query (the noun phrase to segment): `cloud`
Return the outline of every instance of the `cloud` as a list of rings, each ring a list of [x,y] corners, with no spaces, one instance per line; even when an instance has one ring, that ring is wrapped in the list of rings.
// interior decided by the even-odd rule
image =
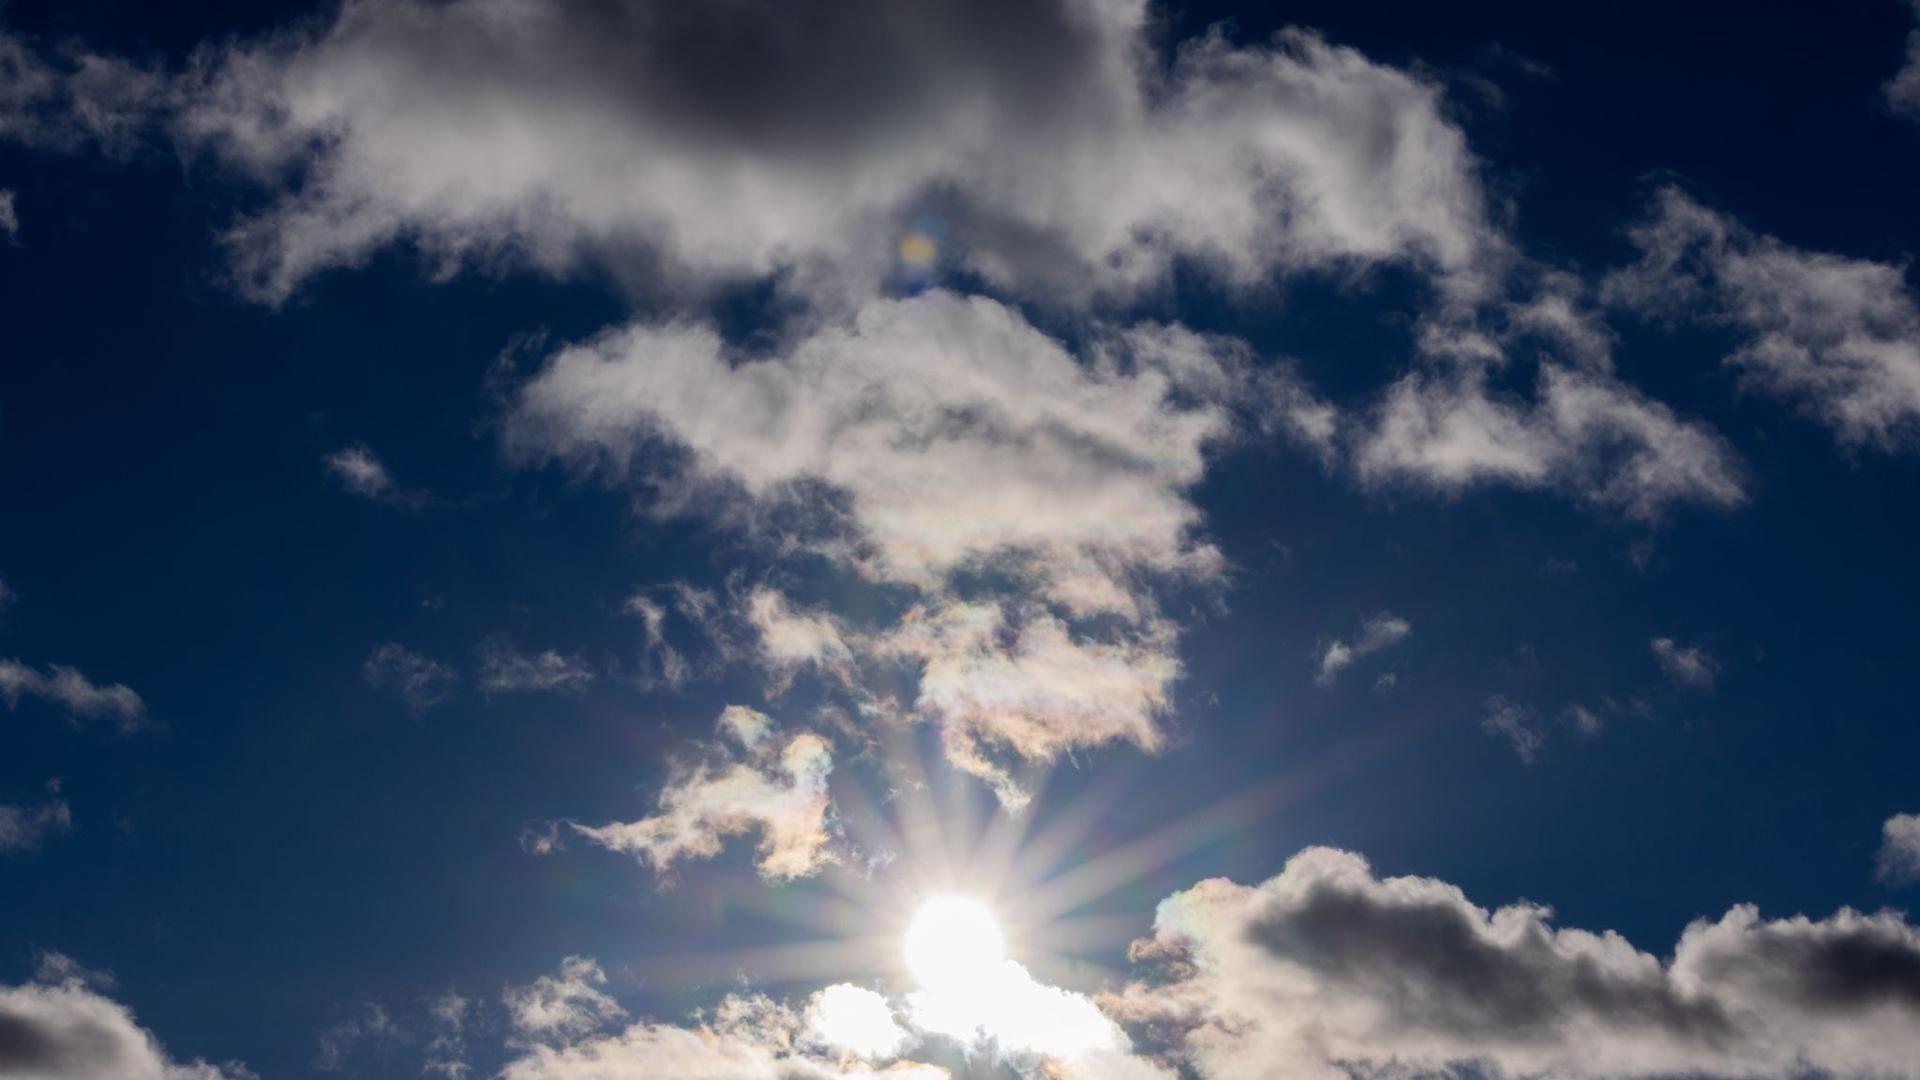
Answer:
[[[1765,236],[1669,187],[1655,197],[1649,216],[1629,233],[1642,254],[1639,262],[1610,274],[1602,290],[1611,303],[1660,320],[1702,320],[1732,329],[1742,340],[1724,361],[1740,372],[1743,387],[1784,399],[1831,428],[1842,445],[1892,450],[1911,445],[1920,429],[1920,306],[1907,286],[1904,267],[1800,249]]]
[[[1920,814],[1895,814],[1883,823],[1883,841],[1878,854],[1876,871],[1878,879],[1886,884],[1897,885],[1920,881]]]
[[[325,455],[321,460],[327,471],[339,480],[347,491],[377,501],[397,505],[417,505],[421,498],[418,494],[405,491],[397,486],[388,469],[375,453],[363,444],[355,444]]]
[[[59,797],[60,785],[56,779],[46,786],[51,797],[34,806],[0,804],[0,856],[33,851],[50,835],[68,832],[72,827],[71,809],[66,801]]]
[[[320,1032],[313,1067],[322,1072],[338,1072],[345,1068],[350,1057],[361,1047],[370,1043],[389,1043],[405,1039],[405,1033],[386,1008],[378,1003],[367,1001],[359,1004],[350,1016]]]
[[[393,691],[403,700],[409,709],[418,714],[444,702],[450,697],[458,677],[454,669],[392,642],[386,642],[376,647],[363,664],[362,677],[369,687]]]
[[[731,705],[722,714],[716,728],[738,751],[715,743],[704,761],[677,767],[659,798],[660,814],[637,821],[593,827],[573,824],[575,832],[609,849],[637,854],[662,874],[683,858],[709,858],[719,853],[724,838],[759,831],[757,869],[768,880],[785,880],[809,875],[836,858],[830,847],[828,778],[832,763],[828,743],[814,733],[800,732],[783,739],[770,718],[749,708]]]
[[[1908,36],[1905,65],[1885,84],[1884,91],[1889,104],[1895,111],[1920,120],[1920,29],[1916,29]],[[1920,18],[1920,3],[1915,3],[1914,10],[1916,18]]]
[[[167,1055],[152,1033],[137,1024],[128,1008],[100,994],[77,965],[57,954],[49,954],[33,982],[0,988],[0,1074],[24,1080],[255,1080],[242,1066],[215,1067],[197,1059],[189,1063],[176,1062]]]
[[[642,659],[647,668],[640,676],[641,687],[649,690],[661,684],[672,690],[681,687],[691,675],[691,668],[684,655],[668,642],[665,631],[667,615],[665,606],[643,594],[636,594],[627,601],[624,610],[642,619],[645,638],[645,650]]]
[[[553,691],[576,693],[587,688],[596,678],[596,674],[584,660],[576,656],[565,656],[551,649],[533,654],[519,653],[505,634],[494,634],[483,641],[477,650],[476,679],[483,692],[489,695],[508,692]]]
[[[567,1038],[586,1034],[608,1023],[626,1017],[626,1012],[604,989],[608,980],[600,966],[590,958],[571,956],[562,961],[558,976],[539,976],[532,984],[508,988],[503,996],[514,1030],[524,1037],[540,1039]]]
[[[174,87],[163,74],[69,44],[51,55],[30,40],[0,27],[0,141],[12,141],[39,148],[72,151],[92,146],[111,156],[125,156],[138,145],[148,129],[174,102]]]
[[[614,6],[466,0],[445,4],[346,4],[332,21],[207,51],[181,88],[180,137],[266,179],[298,174],[302,182],[230,236],[242,279],[255,294],[277,301],[318,270],[361,263],[382,246],[410,243],[443,269],[507,258],[555,271],[638,252],[660,265],[655,280],[699,284],[780,275],[813,291],[834,283],[860,290],[929,265],[977,274],[1000,288],[1051,295],[1124,295],[1164,285],[1176,260],[1187,259],[1236,286],[1295,269],[1405,262],[1442,274],[1452,291],[1470,294],[1504,250],[1487,225],[1476,165],[1436,83],[1297,30],[1242,46],[1215,32],[1162,51],[1140,0],[936,1],[903,13],[882,0],[801,6],[744,0],[688,8],[658,1]]]
[[[1503,695],[1494,695],[1485,702],[1486,713],[1481,725],[1484,731],[1507,740],[1524,763],[1532,763],[1545,743],[1545,734],[1538,715],[1534,710]]]
[[[1718,674],[1718,664],[1711,655],[1698,646],[1682,646],[1666,636],[1650,640],[1650,647],[1662,671],[1676,683],[1697,690],[1710,691],[1714,688]]]
[[[1322,686],[1331,686],[1340,671],[1351,665],[1354,660],[1400,643],[1412,632],[1411,624],[1405,619],[1390,612],[1382,612],[1363,621],[1361,635],[1351,644],[1337,639],[1329,643],[1323,652],[1316,683]]]
[[[123,732],[136,730],[145,724],[147,717],[145,704],[138,694],[123,684],[98,685],[78,670],[56,664],[41,672],[11,658],[0,660],[0,696],[5,698],[9,709],[17,708],[22,695],[42,698],[65,709],[75,717],[89,719],[114,718]]]
[[[892,1007],[882,994],[849,984],[834,984],[812,995],[803,1014],[805,1041],[835,1052],[848,1054],[867,1061],[891,1059],[899,1055],[914,1037],[896,1021]]]
[[[1204,1078],[1336,1079],[1359,1074],[1433,1074],[1469,1070],[1501,1075],[1613,1078],[1695,1075],[1792,1077],[1820,1071],[1843,1076],[1906,1075],[1920,1055],[1920,933],[1895,912],[1867,915],[1844,909],[1826,919],[1763,920],[1750,905],[1687,926],[1669,961],[1641,951],[1616,934],[1553,927],[1548,908],[1522,903],[1487,912],[1446,882],[1424,878],[1379,878],[1357,854],[1314,847],[1294,856],[1280,875],[1255,887],[1212,879],[1161,902],[1152,937],[1135,944],[1134,956],[1163,967],[1160,980],[1136,982],[1102,1000],[1112,1014],[1164,1033],[1168,1051]]]
[[[1359,476],[1367,483],[1412,482],[1451,493],[1488,483],[1566,491],[1589,503],[1639,519],[1655,519],[1676,502],[1732,507],[1745,501],[1741,466],[1723,439],[1706,426],[1680,418],[1666,405],[1650,400],[1607,373],[1542,362],[1532,402],[1494,390],[1486,365],[1467,363],[1445,374],[1410,373],[1391,385],[1354,453]]]
[[[848,679],[860,652],[919,663],[921,713],[944,724],[957,763],[990,778],[1005,778],[979,751],[982,737],[1020,755],[1050,760],[1063,749],[1122,739],[1152,750],[1163,741],[1154,721],[1179,670],[1173,627],[1158,616],[1150,583],[1217,581],[1224,565],[1218,551],[1195,536],[1200,514],[1187,495],[1203,474],[1208,447],[1229,438],[1255,384],[1246,347],[1172,327],[1145,326],[1100,333],[1083,361],[999,302],[934,291],[911,299],[870,301],[845,325],[824,323],[768,357],[735,360],[713,329],[688,323],[638,324],[558,353],[519,392],[507,426],[507,447],[525,460],[561,459],[649,489],[656,509],[700,508],[827,557],[855,574],[922,593],[907,621],[855,630],[819,613],[798,612],[773,589],[757,588],[744,599],[745,619],[777,687],[805,668]],[[991,564],[1008,599],[964,601],[953,595],[955,580]]]
[[[17,239],[19,224],[16,209],[16,195],[12,190],[0,189],[0,233],[4,233],[9,240]]]

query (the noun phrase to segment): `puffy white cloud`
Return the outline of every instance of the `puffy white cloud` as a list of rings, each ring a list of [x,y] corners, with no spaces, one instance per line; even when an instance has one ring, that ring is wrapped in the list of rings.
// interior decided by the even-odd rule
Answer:
[[[1883,840],[1877,858],[1877,877],[1887,884],[1905,884],[1920,880],[1920,814],[1895,814],[1883,823]]]
[[[956,762],[993,781],[1012,802],[1020,798],[982,744],[1045,761],[1071,748],[1124,739],[1151,750],[1163,741],[1155,720],[1179,671],[1173,627],[1157,615],[1150,583],[1216,579],[1223,559],[1194,535],[1200,518],[1187,493],[1202,475],[1208,446],[1231,436],[1237,411],[1257,406],[1256,390],[1285,374],[1254,375],[1244,347],[1175,328],[1146,326],[1099,335],[1083,361],[1000,303],[935,291],[912,299],[869,302],[848,324],[823,324],[769,357],[735,360],[710,328],[678,323],[635,326],[558,354],[520,390],[508,427],[508,445],[523,456],[564,458],[653,486],[656,506],[687,506],[790,526],[794,511],[811,516],[801,542],[860,574],[927,595],[900,624],[855,630],[824,614],[797,611],[775,590],[756,588],[743,601],[744,617],[777,684],[808,667],[848,680],[862,656],[912,660],[920,666],[919,713],[942,723]],[[952,581],[990,561],[1012,595],[1008,601],[955,599]],[[652,475],[633,472],[664,457]]]
[[[1684,646],[1667,637],[1658,637],[1650,640],[1650,648],[1663,672],[1675,682],[1693,689],[1711,691],[1718,677],[1718,664],[1710,654],[1699,646]]]
[[[538,1039],[565,1039],[584,1035],[625,1016],[627,1012],[604,990],[608,979],[598,963],[587,957],[571,956],[563,960],[557,975],[538,976],[531,985],[508,987],[503,996],[514,1030],[523,1037]]]
[[[505,634],[494,634],[483,641],[477,650],[475,676],[479,686],[486,694],[535,691],[580,692],[597,678],[589,663],[580,657],[564,655],[550,649],[531,654],[520,653]]]
[[[1446,374],[1410,373],[1391,386],[1355,454],[1360,477],[1372,483],[1410,481],[1453,493],[1484,482],[1563,490],[1592,503],[1640,519],[1654,518],[1678,501],[1730,507],[1745,501],[1740,465],[1726,442],[1706,426],[1680,418],[1666,405],[1650,400],[1605,371],[1542,362],[1533,401],[1495,391],[1485,364],[1464,363]]]
[[[677,1080],[851,1080],[870,1077],[891,1080],[949,1080],[947,1070],[910,1061],[896,1061],[879,1069],[855,1056],[839,1058],[821,1052],[806,1016],[763,996],[731,994],[695,1026],[685,1027],[642,1021],[615,1032],[592,1034],[577,1032],[561,1038],[527,1043],[501,1073],[503,1080],[613,1080],[628,1077],[673,1077]]]
[[[594,826],[572,825],[576,832],[609,849],[637,854],[662,873],[683,858],[711,858],[720,851],[724,838],[759,831],[757,868],[764,877],[779,880],[810,875],[836,857],[830,848],[833,835],[829,827],[831,754],[827,742],[809,731],[781,739],[771,719],[751,709],[733,705],[723,713],[717,726],[724,737],[739,746],[738,754],[716,745],[704,761],[678,766],[659,798],[660,814],[634,822]]]
[[[1171,1054],[1208,1080],[1334,1080],[1360,1074],[1433,1074],[1473,1068],[1500,1075],[1584,1078],[1686,1075],[1790,1077],[1818,1071],[1841,1076],[1911,1076],[1920,1055],[1920,933],[1895,912],[1867,915],[1844,909],[1829,918],[1765,920],[1749,905],[1687,927],[1669,961],[1638,950],[1617,934],[1555,928],[1546,908],[1522,903],[1487,912],[1444,881],[1415,877],[1379,878],[1358,855],[1316,847],[1294,857],[1279,876],[1253,887],[1212,879],[1162,901],[1152,937],[1135,944],[1135,958],[1164,966],[1161,980],[1135,983],[1102,1000],[1111,1013],[1164,1034]]]
[[[392,642],[386,642],[376,647],[362,666],[362,677],[369,687],[390,690],[399,695],[411,711],[419,713],[447,701],[458,678],[457,673],[450,667]]]
[[[1604,292],[1613,303],[1661,319],[1704,319],[1732,328],[1744,339],[1724,361],[1739,370],[1745,386],[1789,400],[1830,427],[1843,444],[1891,449],[1910,444],[1920,428],[1920,311],[1902,266],[1799,249],[1753,231],[1729,217],[1699,204],[1676,188],[1666,188],[1655,198],[1650,215],[1630,233],[1643,254],[1638,263],[1609,275]]]
[[[0,660],[0,697],[4,697],[10,709],[17,708],[22,695],[38,697],[60,706],[76,717],[88,719],[114,719],[122,731],[132,731],[142,726],[147,718],[145,704],[138,694],[123,684],[98,685],[77,669],[55,664],[42,672],[11,658]]]
[[[252,1074],[239,1065],[216,1067],[199,1060],[184,1064],[170,1059],[152,1033],[140,1026],[125,1006],[103,995],[89,983],[89,976],[65,957],[50,954],[34,981],[14,986],[0,985],[0,1074],[15,1080],[255,1080]]]
[[[874,991],[849,984],[834,984],[809,997],[804,1013],[804,1037],[806,1041],[834,1052],[848,1054],[869,1061],[890,1059],[899,1055],[914,1038],[899,1024],[886,997]]]
[[[1884,90],[1889,103],[1896,111],[1920,120],[1920,29],[1916,29],[1908,36],[1905,65],[1885,84]],[[1920,1],[1914,4],[1915,18],[1920,18]]]
[[[1006,288],[1121,295],[1163,283],[1175,258],[1195,259],[1236,285],[1289,269],[1405,261],[1438,271],[1457,293],[1472,293],[1503,248],[1487,226],[1476,165],[1435,84],[1299,30],[1244,46],[1217,32],[1182,44],[1165,60],[1142,0],[928,3],[903,13],[880,0],[833,4],[730,0],[693,9],[660,1],[604,6],[501,0],[359,0],[327,22],[208,52],[182,90],[181,134],[264,176],[298,172],[303,182],[231,236],[246,282],[263,297],[282,298],[314,271],[363,261],[377,247],[408,241],[448,267],[505,255],[555,270],[637,249],[662,264],[658,279],[703,282],[773,275],[865,285],[929,260],[976,272]],[[931,216],[902,259],[898,237]]]
[[[1331,686],[1340,671],[1351,665],[1354,660],[1397,644],[1409,636],[1413,628],[1407,620],[1390,612],[1382,612],[1363,621],[1361,634],[1351,643],[1336,639],[1327,645],[1322,655],[1316,682],[1323,686]]]

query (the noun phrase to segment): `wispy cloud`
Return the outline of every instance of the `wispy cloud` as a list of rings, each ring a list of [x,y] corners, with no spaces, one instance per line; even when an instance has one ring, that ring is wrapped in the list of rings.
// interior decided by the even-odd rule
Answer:
[[[1884,821],[1882,845],[1879,850],[1876,869],[1879,880],[1892,886],[1920,881],[1920,814],[1897,814]]]
[[[551,649],[533,653],[523,653],[517,650],[508,636],[496,633],[483,640],[476,653],[476,679],[482,691],[490,696],[499,693],[539,691],[578,692],[592,684],[598,676],[583,658],[563,654]]]
[[[40,672],[16,659],[0,659],[0,697],[4,697],[10,709],[17,708],[22,696],[38,697],[63,708],[74,717],[89,719],[114,719],[122,731],[133,731],[144,725],[147,719],[146,706],[138,694],[123,684],[98,684],[76,669],[55,664]]]
[[[1360,635],[1351,642],[1336,639],[1328,643],[1322,653],[1316,682],[1324,687],[1333,685],[1339,673],[1350,665],[1357,659],[1396,645],[1405,640],[1412,632],[1411,622],[1390,612],[1382,612],[1363,621]]]
[[[459,675],[453,668],[413,651],[395,642],[386,642],[377,646],[362,665],[362,677],[368,686],[393,692],[416,714],[443,703],[450,697]]]
[[[1703,647],[1682,645],[1667,637],[1658,637],[1651,640],[1649,645],[1660,668],[1674,682],[1694,690],[1709,691],[1714,689],[1719,673],[1719,664]]]

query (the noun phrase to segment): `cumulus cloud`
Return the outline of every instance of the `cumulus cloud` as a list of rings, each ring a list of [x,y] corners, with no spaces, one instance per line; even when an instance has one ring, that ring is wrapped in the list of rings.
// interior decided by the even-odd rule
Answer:
[[[748,523],[811,512],[802,543],[857,573],[927,595],[902,624],[851,631],[824,614],[797,611],[775,591],[757,588],[745,599],[746,620],[777,683],[806,667],[847,677],[859,653],[917,661],[921,667],[920,711],[943,724],[958,764],[1000,782],[1006,774],[980,751],[983,739],[1019,755],[1049,760],[1065,749],[1124,738],[1150,750],[1163,740],[1154,720],[1179,669],[1172,626],[1158,617],[1148,581],[1213,581],[1224,564],[1218,552],[1195,536],[1200,516],[1187,494],[1203,473],[1207,447],[1228,437],[1251,386],[1244,347],[1169,327],[1140,327],[1105,335],[1084,362],[1000,303],[934,291],[912,299],[871,301],[848,325],[825,324],[769,358],[735,360],[712,329],[683,323],[633,326],[558,354],[521,389],[508,426],[508,445],[524,457],[567,459],[653,488],[657,507],[735,505]],[[953,581],[992,560],[1019,603],[955,600]],[[1098,635],[1076,622],[1104,619]]]
[[[72,826],[71,809],[65,800],[59,797],[59,784],[55,781],[47,786],[51,797],[34,806],[0,804],[0,856],[36,850],[46,838],[54,834],[68,832]]]
[[[42,672],[10,658],[0,660],[0,697],[4,697],[10,709],[17,708],[22,696],[38,697],[63,708],[74,717],[89,719],[114,719],[123,732],[139,729],[147,720],[146,706],[139,695],[123,684],[98,685],[76,669],[55,664]]]
[[[452,668],[393,642],[386,642],[376,647],[362,665],[362,676],[368,686],[393,692],[415,713],[421,713],[444,702],[450,697],[458,676]]]
[[[138,1024],[127,1007],[101,994],[78,965],[57,954],[47,957],[35,979],[22,985],[0,986],[0,1074],[20,1080],[255,1080],[252,1073],[237,1065],[216,1067],[199,1060],[181,1064],[168,1056],[152,1033]]]
[[[1391,385],[1354,453],[1360,478],[1369,483],[1413,482],[1449,493],[1488,483],[1567,492],[1590,503],[1640,519],[1653,519],[1678,502],[1730,507],[1745,500],[1741,466],[1723,439],[1705,425],[1680,418],[1668,407],[1641,394],[1608,373],[1542,361],[1532,401],[1496,390],[1486,364],[1464,363],[1445,373],[1412,372]]]
[[[1663,320],[1704,319],[1731,329],[1741,340],[1724,362],[1739,371],[1744,387],[1784,399],[1831,428],[1842,444],[1891,450],[1910,445],[1920,430],[1920,305],[1907,285],[1905,267],[1796,248],[1753,230],[1670,187],[1657,194],[1648,217],[1629,233],[1641,252],[1641,260],[1610,275],[1603,290],[1614,304]]]
[[[1357,854],[1316,847],[1294,857],[1279,876],[1254,887],[1211,879],[1161,902],[1151,937],[1135,944],[1135,959],[1161,965],[1161,978],[1136,982],[1103,1000],[1111,1013],[1164,1034],[1169,1053],[1203,1077],[1329,1080],[1360,1074],[1434,1074],[1479,1069],[1502,1075],[1610,1078],[1688,1075],[1791,1077],[1814,1071],[1844,1076],[1907,1075],[1920,1055],[1920,933],[1895,912],[1867,915],[1845,909],[1826,919],[1764,919],[1749,905],[1688,925],[1668,961],[1639,950],[1618,935],[1554,927],[1549,909],[1523,902],[1488,912],[1445,881],[1416,877],[1379,878]]]
[[[1331,686],[1340,671],[1351,665],[1354,660],[1397,644],[1411,634],[1412,626],[1407,620],[1390,612],[1382,612],[1363,621],[1360,635],[1351,643],[1336,639],[1327,645],[1322,655],[1316,682],[1322,686]]]
[[[1015,289],[1123,295],[1164,283],[1175,259],[1188,259],[1239,285],[1292,269],[1402,261],[1434,270],[1465,294],[1502,250],[1486,224],[1476,165],[1434,82],[1297,30],[1243,46],[1216,32],[1162,52],[1142,0],[942,1],[900,11],[879,0],[840,4],[734,0],[693,8],[655,1],[611,6],[476,0],[437,5],[397,0],[344,5],[332,21],[207,53],[183,89],[182,137],[265,176],[296,170],[305,181],[230,237],[248,287],[277,300],[317,270],[361,262],[383,245],[410,242],[446,268],[505,255],[553,270],[637,248],[679,281],[705,282],[766,277],[873,284],[895,271],[896,239],[916,222],[935,217],[944,246],[912,252]]]
[[[590,958],[572,956],[563,960],[557,975],[542,975],[529,985],[508,987],[503,996],[513,1027],[521,1036],[540,1039],[567,1038],[586,1034],[609,1022],[626,1017],[626,1012],[605,990],[607,978],[599,964]]]
[[[496,634],[483,641],[477,650],[475,678],[485,694],[537,691],[579,692],[591,684],[597,676],[590,665],[581,657],[564,655],[550,649],[531,654],[520,653],[506,635]]]
[[[1916,29],[1908,36],[1905,65],[1885,84],[1884,91],[1888,101],[1895,111],[1913,118],[1920,118],[1920,29]],[[1915,17],[1920,19],[1920,3],[1915,3],[1914,8]]]
[[[1920,881],[1920,814],[1895,814],[1883,823],[1883,840],[1877,858],[1877,875],[1882,882],[1895,885]]]
[[[636,854],[664,874],[679,860],[716,856],[725,838],[758,831],[758,870],[765,879],[780,880],[808,876],[833,859],[828,780],[832,763],[828,743],[816,734],[802,731],[784,738],[770,718],[744,706],[730,706],[723,712],[717,726],[724,742],[708,748],[708,755],[694,765],[679,764],[659,797],[660,814],[634,822],[594,826],[572,825],[575,832],[609,849]]]
[[[1692,689],[1710,691],[1714,688],[1718,675],[1718,664],[1710,654],[1699,646],[1684,646],[1667,637],[1659,637],[1650,640],[1650,647],[1662,671],[1674,682]]]

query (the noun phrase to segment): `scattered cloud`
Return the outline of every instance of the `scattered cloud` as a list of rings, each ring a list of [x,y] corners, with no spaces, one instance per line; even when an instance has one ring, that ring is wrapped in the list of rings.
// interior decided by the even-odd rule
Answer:
[[[449,1080],[463,1080],[471,1074],[471,1067],[467,1061],[466,1031],[474,1004],[472,1000],[450,990],[433,1001],[429,1009],[432,1033],[427,1045],[423,1073]]]
[[[1658,637],[1650,641],[1650,647],[1662,671],[1676,683],[1695,690],[1713,691],[1720,667],[1713,657],[1699,646],[1683,646],[1666,637]]]
[[[595,826],[571,825],[575,832],[608,849],[636,854],[662,874],[683,858],[709,858],[719,853],[724,838],[759,831],[758,870],[765,879],[782,880],[808,876],[832,860],[828,781],[832,763],[828,742],[810,731],[783,738],[770,718],[744,706],[729,706],[716,724],[723,741],[706,748],[707,756],[692,765],[678,764],[659,798],[660,814],[634,822]]]
[[[667,609],[663,604],[643,594],[636,594],[627,601],[624,611],[641,618],[645,636],[645,649],[642,659],[644,667],[640,679],[643,689],[651,689],[658,685],[674,690],[685,684],[691,673],[691,667],[684,655],[667,640],[666,631]]]
[[[313,1067],[322,1072],[339,1072],[346,1068],[349,1060],[357,1050],[369,1044],[398,1042],[406,1038],[405,1032],[385,1007],[375,1002],[360,1002],[349,1016],[321,1032],[317,1038],[317,1047]]]
[[[71,809],[66,801],[59,796],[60,784],[56,781],[48,784],[49,797],[35,806],[0,804],[0,856],[29,852],[37,849],[45,839],[52,835],[69,831],[72,827]]]
[[[1920,305],[1907,285],[1905,267],[1801,249],[1760,234],[1669,186],[1655,197],[1649,216],[1629,233],[1642,252],[1640,262],[1609,275],[1602,292],[1614,304],[1655,319],[1704,321],[1730,328],[1743,339],[1724,362],[1739,371],[1744,387],[1784,399],[1830,427],[1843,445],[1891,450],[1912,445],[1920,429]]]
[[[497,693],[539,691],[580,692],[595,681],[596,675],[590,665],[580,657],[563,655],[551,649],[532,654],[519,653],[505,634],[494,634],[483,641],[477,650],[476,678],[482,691],[490,696]]]
[[[1895,111],[1911,118],[1920,119],[1920,28],[1910,33],[1907,40],[1905,65],[1885,84],[1884,91],[1889,104]],[[1915,18],[1920,19],[1920,2],[1915,2],[1914,7]]]
[[[219,1068],[199,1060],[181,1064],[168,1056],[152,1033],[139,1025],[125,1006],[103,995],[84,970],[60,954],[47,954],[34,981],[14,986],[0,985],[0,1071],[29,1080],[257,1080],[250,1071],[234,1063]]]
[[[1532,763],[1544,745],[1545,733],[1543,725],[1536,711],[1503,695],[1494,695],[1485,702],[1486,713],[1481,722],[1482,729],[1488,733],[1506,739],[1523,762]]]
[[[1920,881],[1920,814],[1895,814],[1883,823],[1883,839],[1877,861],[1877,876],[1884,884],[1897,885]]]
[[[929,3],[902,19],[882,0],[868,0],[805,17],[774,3],[705,11],[648,3],[637,9],[467,0],[429,7],[355,4],[329,21],[208,52],[180,89],[179,137],[265,179],[297,172],[306,182],[229,235],[241,279],[252,293],[279,301],[318,270],[363,263],[377,248],[408,241],[444,269],[508,258],[553,271],[622,254],[652,261],[654,283],[704,284],[778,276],[809,292],[866,292],[913,267],[955,268],[1007,289],[1063,299],[1131,294],[1165,285],[1175,259],[1187,259],[1234,286],[1293,270],[1402,262],[1438,273],[1455,293],[1472,294],[1504,249],[1487,224],[1477,164],[1447,113],[1440,84],[1294,29],[1246,46],[1217,31],[1182,44],[1170,58],[1153,43],[1147,3]],[[944,224],[904,246],[910,223],[929,216]]]
[[[402,489],[396,483],[387,467],[375,453],[363,444],[354,444],[323,456],[322,462],[327,472],[336,478],[346,490],[372,500],[398,506],[418,506],[422,501],[421,494]]]
[[[376,689],[389,690],[397,694],[410,710],[418,714],[445,702],[451,695],[458,676],[453,669],[393,642],[386,642],[376,647],[362,665],[362,676],[367,685]]]
[[[1340,672],[1359,658],[1398,644],[1411,634],[1412,626],[1407,620],[1390,612],[1382,612],[1363,621],[1360,635],[1351,643],[1336,639],[1327,645],[1322,655],[1316,683],[1324,687],[1331,686]]]
[[[10,710],[18,707],[21,696],[38,697],[63,708],[73,717],[88,719],[114,719],[124,733],[143,727],[148,718],[145,704],[138,694],[123,684],[98,685],[76,669],[55,664],[41,672],[15,659],[0,659],[0,697],[4,697]]]
[[[1787,1078],[1813,1072],[1850,1076],[1902,1075],[1920,1055],[1920,933],[1895,912],[1866,915],[1845,908],[1827,919],[1762,919],[1751,905],[1688,925],[1668,960],[1640,951],[1616,934],[1553,927],[1550,909],[1524,902],[1488,912],[1448,883],[1424,877],[1379,878],[1358,854],[1315,847],[1293,857],[1280,875],[1256,887],[1209,879],[1160,903],[1152,937],[1135,943],[1134,958],[1161,966],[1162,979],[1135,982],[1102,1000],[1112,1015],[1162,1034],[1169,1055],[1204,1077],[1264,1076],[1284,1080],[1339,1080],[1355,1073],[1442,1074],[1471,1069],[1502,1075],[1613,1078],[1701,1075]]]
[[[17,239],[19,224],[16,207],[16,194],[12,190],[0,189],[0,233],[4,233],[9,241]]]
[[[626,1016],[626,1011],[605,992],[607,977],[597,962],[585,957],[571,956],[563,960],[558,975],[542,975],[529,985],[509,987],[503,996],[514,1030],[524,1037],[543,1039],[581,1036]]]
[[[31,40],[0,27],[0,141],[11,141],[38,148],[68,151],[91,147],[111,156],[126,156],[140,143],[149,127],[175,102],[175,86],[161,73],[71,45],[50,55]]]

